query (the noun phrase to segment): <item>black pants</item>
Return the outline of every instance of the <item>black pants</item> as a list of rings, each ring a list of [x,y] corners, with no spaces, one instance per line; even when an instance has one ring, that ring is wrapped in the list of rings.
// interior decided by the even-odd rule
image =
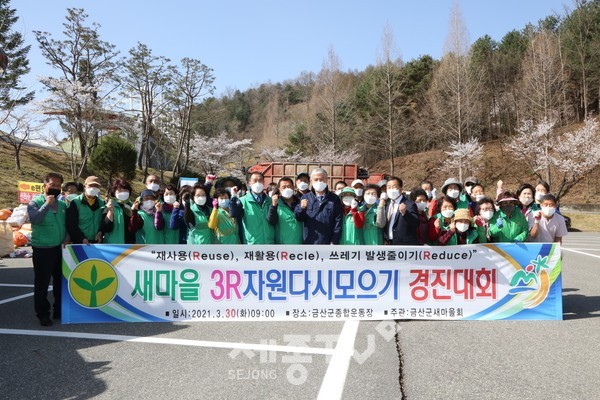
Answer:
[[[50,304],[48,300],[48,288],[51,278],[53,282],[54,310],[55,314],[60,314],[61,310],[62,259],[62,250],[60,245],[52,248],[37,247],[33,247],[34,285],[34,303],[36,315],[40,318],[50,315]]]

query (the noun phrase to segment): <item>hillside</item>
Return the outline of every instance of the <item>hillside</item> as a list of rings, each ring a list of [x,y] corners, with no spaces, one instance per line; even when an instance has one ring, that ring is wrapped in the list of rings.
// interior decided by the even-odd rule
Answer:
[[[66,180],[71,180],[66,157],[63,154],[33,147],[24,147],[21,156],[22,170],[19,174],[15,169],[12,149],[5,143],[0,141],[0,182],[2,186],[0,193],[0,208],[16,206],[17,192],[17,180],[41,182],[44,174],[50,171],[56,171],[62,174]],[[485,186],[487,194],[495,194],[496,182],[501,178],[504,182],[505,189],[515,190],[520,182],[536,182],[535,176],[529,172],[523,163],[513,160],[508,152],[504,149],[499,141],[484,143],[484,155],[479,169],[474,173]],[[396,174],[404,179],[404,187],[408,190],[418,184],[423,179],[431,180],[438,189],[446,178],[455,174],[444,172],[440,168],[446,156],[442,149],[396,158],[397,168]],[[577,204],[600,204],[600,167],[589,178],[581,182],[565,195],[562,200],[562,205]],[[370,168],[372,172],[389,172],[388,161],[381,161]],[[138,192],[143,189],[141,170],[138,174],[134,183],[134,189]]]
[[[495,196],[497,180],[503,180],[505,189],[515,191],[520,183],[530,183],[535,184],[537,178],[527,167],[523,162],[514,159],[500,141],[493,141],[484,143],[484,153],[479,169],[464,176],[475,175],[485,187],[485,194]],[[447,157],[443,150],[434,150],[422,153],[414,154],[403,157],[396,158],[396,175],[401,177],[404,181],[404,189],[409,190],[419,184],[421,180],[427,179],[433,182],[438,191],[446,178],[459,175],[442,171],[443,162]],[[561,200],[561,204],[565,205],[574,204],[600,204],[600,168],[599,167],[586,179],[574,186]],[[389,172],[389,161],[380,161],[369,170],[379,172]],[[554,177],[558,184],[558,176]]]
[[[23,147],[21,151],[21,164],[22,168],[20,172],[15,169],[14,155],[11,147],[4,142],[0,140],[0,209],[7,208],[13,208],[18,205],[17,200],[17,181],[42,182],[44,175],[49,172],[57,172],[63,175],[66,182],[72,180],[69,169],[67,156],[62,153],[50,151],[36,147]],[[145,187],[141,182],[143,178],[142,171],[138,170],[136,175],[136,179],[132,183],[135,191],[139,193]],[[105,187],[101,192],[104,194]],[[103,177],[100,177],[104,184]]]

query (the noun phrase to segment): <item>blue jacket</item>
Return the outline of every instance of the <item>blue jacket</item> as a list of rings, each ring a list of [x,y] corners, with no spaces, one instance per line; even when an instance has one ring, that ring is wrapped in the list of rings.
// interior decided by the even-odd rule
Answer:
[[[296,207],[294,212],[297,220],[304,222],[303,233],[303,240],[304,244],[339,244],[342,232],[343,208],[339,197],[334,193],[327,190],[324,196],[324,200],[320,203],[315,192],[312,190],[300,198],[308,200],[308,204],[306,209],[302,209],[300,202]]]

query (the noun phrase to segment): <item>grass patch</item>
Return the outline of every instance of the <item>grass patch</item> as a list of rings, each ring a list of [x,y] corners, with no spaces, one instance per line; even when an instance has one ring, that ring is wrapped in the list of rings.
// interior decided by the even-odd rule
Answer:
[[[571,228],[581,231],[588,232],[600,232],[600,213],[577,212],[573,211],[567,212],[562,214],[571,218]]]
[[[21,171],[17,171],[15,167],[14,153],[9,145],[0,140],[0,181],[1,185],[0,194],[0,209],[18,207],[17,182],[20,181],[41,182],[46,173],[51,172],[57,172],[63,175],[65,181],[72,181],[67,155],[59,152],[54,152],[39,148],[29,147],[23,147],[21,151]],[[137,169],[135,178],[131,183],[136,194],[140,193],[146,186],[142,183],[143,177],[143,170]],[[164,172],[164,181],[168,182],[171,176],[171,172]],[[105,196],[106,184],[103,177],[100,178],[104,185],[101,192],[102,196]],[[160,176],[160,172],[153,169],[149,169],[149,173],[156,173]],[[78,181],[83,182],[85,177]]]

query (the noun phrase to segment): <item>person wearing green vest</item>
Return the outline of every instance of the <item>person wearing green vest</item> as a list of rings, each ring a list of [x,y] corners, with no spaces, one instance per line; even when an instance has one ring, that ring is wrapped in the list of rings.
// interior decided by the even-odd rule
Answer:
[[[213,236],[208,224],[211,210],[208,205],[212,203],[212,199],[209,203],[209,197],[208,192],[204,186],[197,182],[192,189],[193,201],[190,200],[191,195],[186,195],[184,201],[185,206],[184,215],[184,220],[188,230],[187,244],[213,244]]]
[[[230,193],[224,188],[220,188],[215,190],[213,202],[213,209],[209,219],[208,226],[213,232],[216,244],[240,244],[238,230],[238,226],[236,220],[229,215],[230,197]]]
[[[363,198],[364,200],[364,206],[359,210],[364,212],[363,240],[365,245],[383,245],[383,229],[386,224],[385,205],[383,202],[377,203],[380,195],[378,186],[373,184],[368,184],[365,189]]]
[[[72,242],[76,244],[84,244],[101,243],[103,235],[101,231],[102,215],[106,203],[99,197],[101,185],[99,178],[95,176],[88,176],[84,183],[84,193],[72,200],[67,210],[66,217],[66,226]]]
[[[359,211],[357,197],[354,189],[350,187],[346,187],[341,191],[340,198],[343,204],[342,236],[339,244],[344,245],[360,245],[364,244],[363,233],[364,221],[364,212]]]
[[[514,194],[509,191],[504,191],[498,198],[496,202],[500,209],[496,212],[492,218],[488,232],[493,242],[512,242],[517,243],[525,241],[529,232],[529,226],[527,220],[521,211],[516,208],[521,204]]]
[[[60,195],[63,178],[59,173],[48,173],[44,179],[44,192],[29,202],[27,209],[32,229],[31,239],[32,243],[34,275],[34,308],[42,326],[49,326],[53,324],[50,318],[50,304],[48,300],[48,288],[51,278],[53,285],[54,307],[53,317],[59,320],[61,316],[62,254],[61,246],[69,242],[66,226],[66,214],[67,206],[65,202],[56,198]]]
[[[136,234],[136,244],[164,244],[165,239],[163,231],[164,227],[164,220],[162,212],[162,208],[163,204],[157,201],[157,197],[152,190],[144,189],[140,195],[142,202],[141,208],[138,200],[135,201],[132,208],[132,214],[130,222],[130,230]]]
[[[174,214],[179,210],[180,204],[177,197],[177,190],[176,186],[172,184],[168,184],[165,188],[163,195],[164,204],[162,206],[162,212],[165,223],[164,232],[165,244],[179,244],[180,238],[180,230],[178,226],[170,222]]]
[[[298,221],[295,216],[294,211],[299,202],[299,198],[294,193],[294,183],[292,177],[282,177],[278,182],[277,188],[274,194],[271,198],[271,204],[268,211],[267,220],[275,229],[275,244],[303,244],[303,226],[302,222]]]
[[[109,193],[110,197],[107,201],[102,221],[101,230],[104,234],[102,243],[111,244],[135,244],[135,234],[131,232],[130,225],[133,204],[130,199],[132,188],[129,182],[123,178],[119,178],[114,181]]]
[[[471,209],[469,204],[470,198],[466,193],[463,193],[463,184],[456,178],[448,178],[444,183],[441,189],[443,196],[447,196],[453,199],[456,203],[456,209],[469,209],[473,216],[473,212]],[[430,218],[440,212],[440,201],[436,199],[433,199],[428,207],[428,211]]]
[[[239,199],[237,196],[238,191],[232,188],[232,197],[230,207],[231,216],[234,218],[241,218],[242,223],[243,241],[244,244],[274,244],[274,227],[268,223],[267,216],[269,207],[272,203],[272,199],[263,192],[264,186],[264,177],[262,173],[257,172],[253,172],[248,179],[248,186],[251,190]]]
[[[428,231],[429,243],[432,245],[438,245],[440,237],[446,234],[450,230],[453,223],[453,219],[456,209],[456,199],[446,195],[439,200],[440,208],[440,212],[430,218],[429,222]]]
[[[472,218],[468,209],[457,209],[454,214],[454,217],[447,230],[441,233],[439,237],[438,244],[442,246],[457,245],[480,243],[480,237],[478,229],[472,222]]]

